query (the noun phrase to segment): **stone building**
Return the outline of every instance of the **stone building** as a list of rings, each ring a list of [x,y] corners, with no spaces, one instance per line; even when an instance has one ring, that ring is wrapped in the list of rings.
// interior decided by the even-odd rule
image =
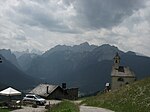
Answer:
[[[66,84],[64,82],[62,85],[62,87],[61,87],[57,85],[41,84],[36,87],[31,91],[30,92],[30,93],[38,95],[46,99],[60,99],[58,100],[62,99],[66,99],[75,100],[78,98],[78,88],[66,88]]]
[[[135,81],[136,79],[134,72],[128,67],[122,66],[120,66],[120,57],[118,53],[116,53],[116,56],[114,58],[114,65],[112,67],[111,77],[112,77],[111,89],[113,90],[118,88],[124,85],[129,84]]]

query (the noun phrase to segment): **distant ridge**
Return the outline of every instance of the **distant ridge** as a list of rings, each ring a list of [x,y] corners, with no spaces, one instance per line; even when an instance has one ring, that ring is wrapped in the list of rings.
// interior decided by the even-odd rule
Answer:
[[[89,45],[89,43],[87,42],[83,43],[79,44],[81,45],[68,46],[64,45],[58,45],[52,48],[44,53],[43,56],[46,56],[54,52],[63,51],[67,51],[78,52],[82,52],[91,51],[97,47],[98,46],[93,45]]]
[[[113,58],[117,52],[120,54],[121,58],[121,64],[126,66],[126,65],[130,67],[136,74],[138,79],[141,79],[145,77],[148,77],[150,73],[150,69],[148,68],[150,65],[150,59],[149,57],[141,56],[136,55],[134,52],[124,52],[118,49],[117,47],[106,44],[100,46],[96,46],[90,45],[88,43],[84,43],[82,44],[73,46],[59,45],[54,47],[47,51],[42,55],[37,57],[32,60],[30,66],[27,70],[26,73],[32,76],[40,78],[44,82],[46,82],[54,84],[61,84],[61,82],[66,82],[68,86],[77,86],[79,87],[81,92],[86,93],[91,93],[96,91],[103,90],[104,86],[106,82],[110,82],[111,78],[110,75],[111,69],[113,62]]]

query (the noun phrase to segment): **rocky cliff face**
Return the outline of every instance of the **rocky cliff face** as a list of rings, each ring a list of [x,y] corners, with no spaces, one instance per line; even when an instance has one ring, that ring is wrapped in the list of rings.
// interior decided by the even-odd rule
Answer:
[[[16,66],[17,68],[21,68],[20,67],[17,61],[16,56],[12,53],[10,49],[6,50],[8,49],[0,49],[0,53],[4,58],[5,56],[5,60],[6,59]]]

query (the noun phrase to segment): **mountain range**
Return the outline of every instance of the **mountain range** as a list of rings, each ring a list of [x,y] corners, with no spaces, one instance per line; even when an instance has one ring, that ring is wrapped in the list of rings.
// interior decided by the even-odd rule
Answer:
[[[150,66],[150,59],[149,57],[141,56],[136,55],[136,53],[130,51],[128,52],[124,52],[118,49],[117,47],[106,44],[99,46],[90,45],[87,43],[82,43],[82,44],[74,46],[69,46],[59,45],[45,52],[44,54],[33,59],[29,68],[30,69],[27,69],[26,73],[32,76],[35,76],[39,78],[44,82],[55,84],[59,84],[59,85],[63,82],[67,83],[68,87],[73,87],[71,86],[79,87],[81,92],[86,93],[91,93],[95,91],[102,90],[107,82],[111,82],[111,76],[110,78],[111,68],[113,64],[113,58],[115,55],[117,51],[121,57],[121,64],[127,66],[128,66],[136,73],[137,79],[141,79],[150,75],[150,71],[148,67]]]
[[[121,58],[121,65],[128,66],[134,71],[137,77],[137,79],[141,79],[150,76],[150,72],[149,68],[150,64],[150,58],[145,56],[140,56],[135,53],[131,51],[127,52],[124,52],[118,49],[117,47],[106,44],[100,46],[90,45],[86,42],[79,45],[71,46],[62,45],[58,45],[52,48],[41,55],[39,55],[31,53],[25,53],[21,55],[16,58],[17,62],[18,63],[20,68],[19,70],[24,72],[24,74],[28,74],[25,76],[34,77],[40,79],[42,83],[59,84],[59,85],[64,82],[67,83],[68,88],[69,87],[79,87],[80,92],[88,94],[97,91],[101,90],[105,87],[105,83],[110,82],[111,82],[111,68],[113,64],[113,57],[115,56],[116,52],[118,52]]]

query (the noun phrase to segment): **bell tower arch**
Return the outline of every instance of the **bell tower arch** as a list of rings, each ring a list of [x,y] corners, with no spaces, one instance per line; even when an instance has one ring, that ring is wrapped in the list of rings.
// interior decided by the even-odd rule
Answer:
[[[115,58],[114,56],[114,65],[115,69],[118,69],[119,67],[120,61],[120,57],[117,51]]]

